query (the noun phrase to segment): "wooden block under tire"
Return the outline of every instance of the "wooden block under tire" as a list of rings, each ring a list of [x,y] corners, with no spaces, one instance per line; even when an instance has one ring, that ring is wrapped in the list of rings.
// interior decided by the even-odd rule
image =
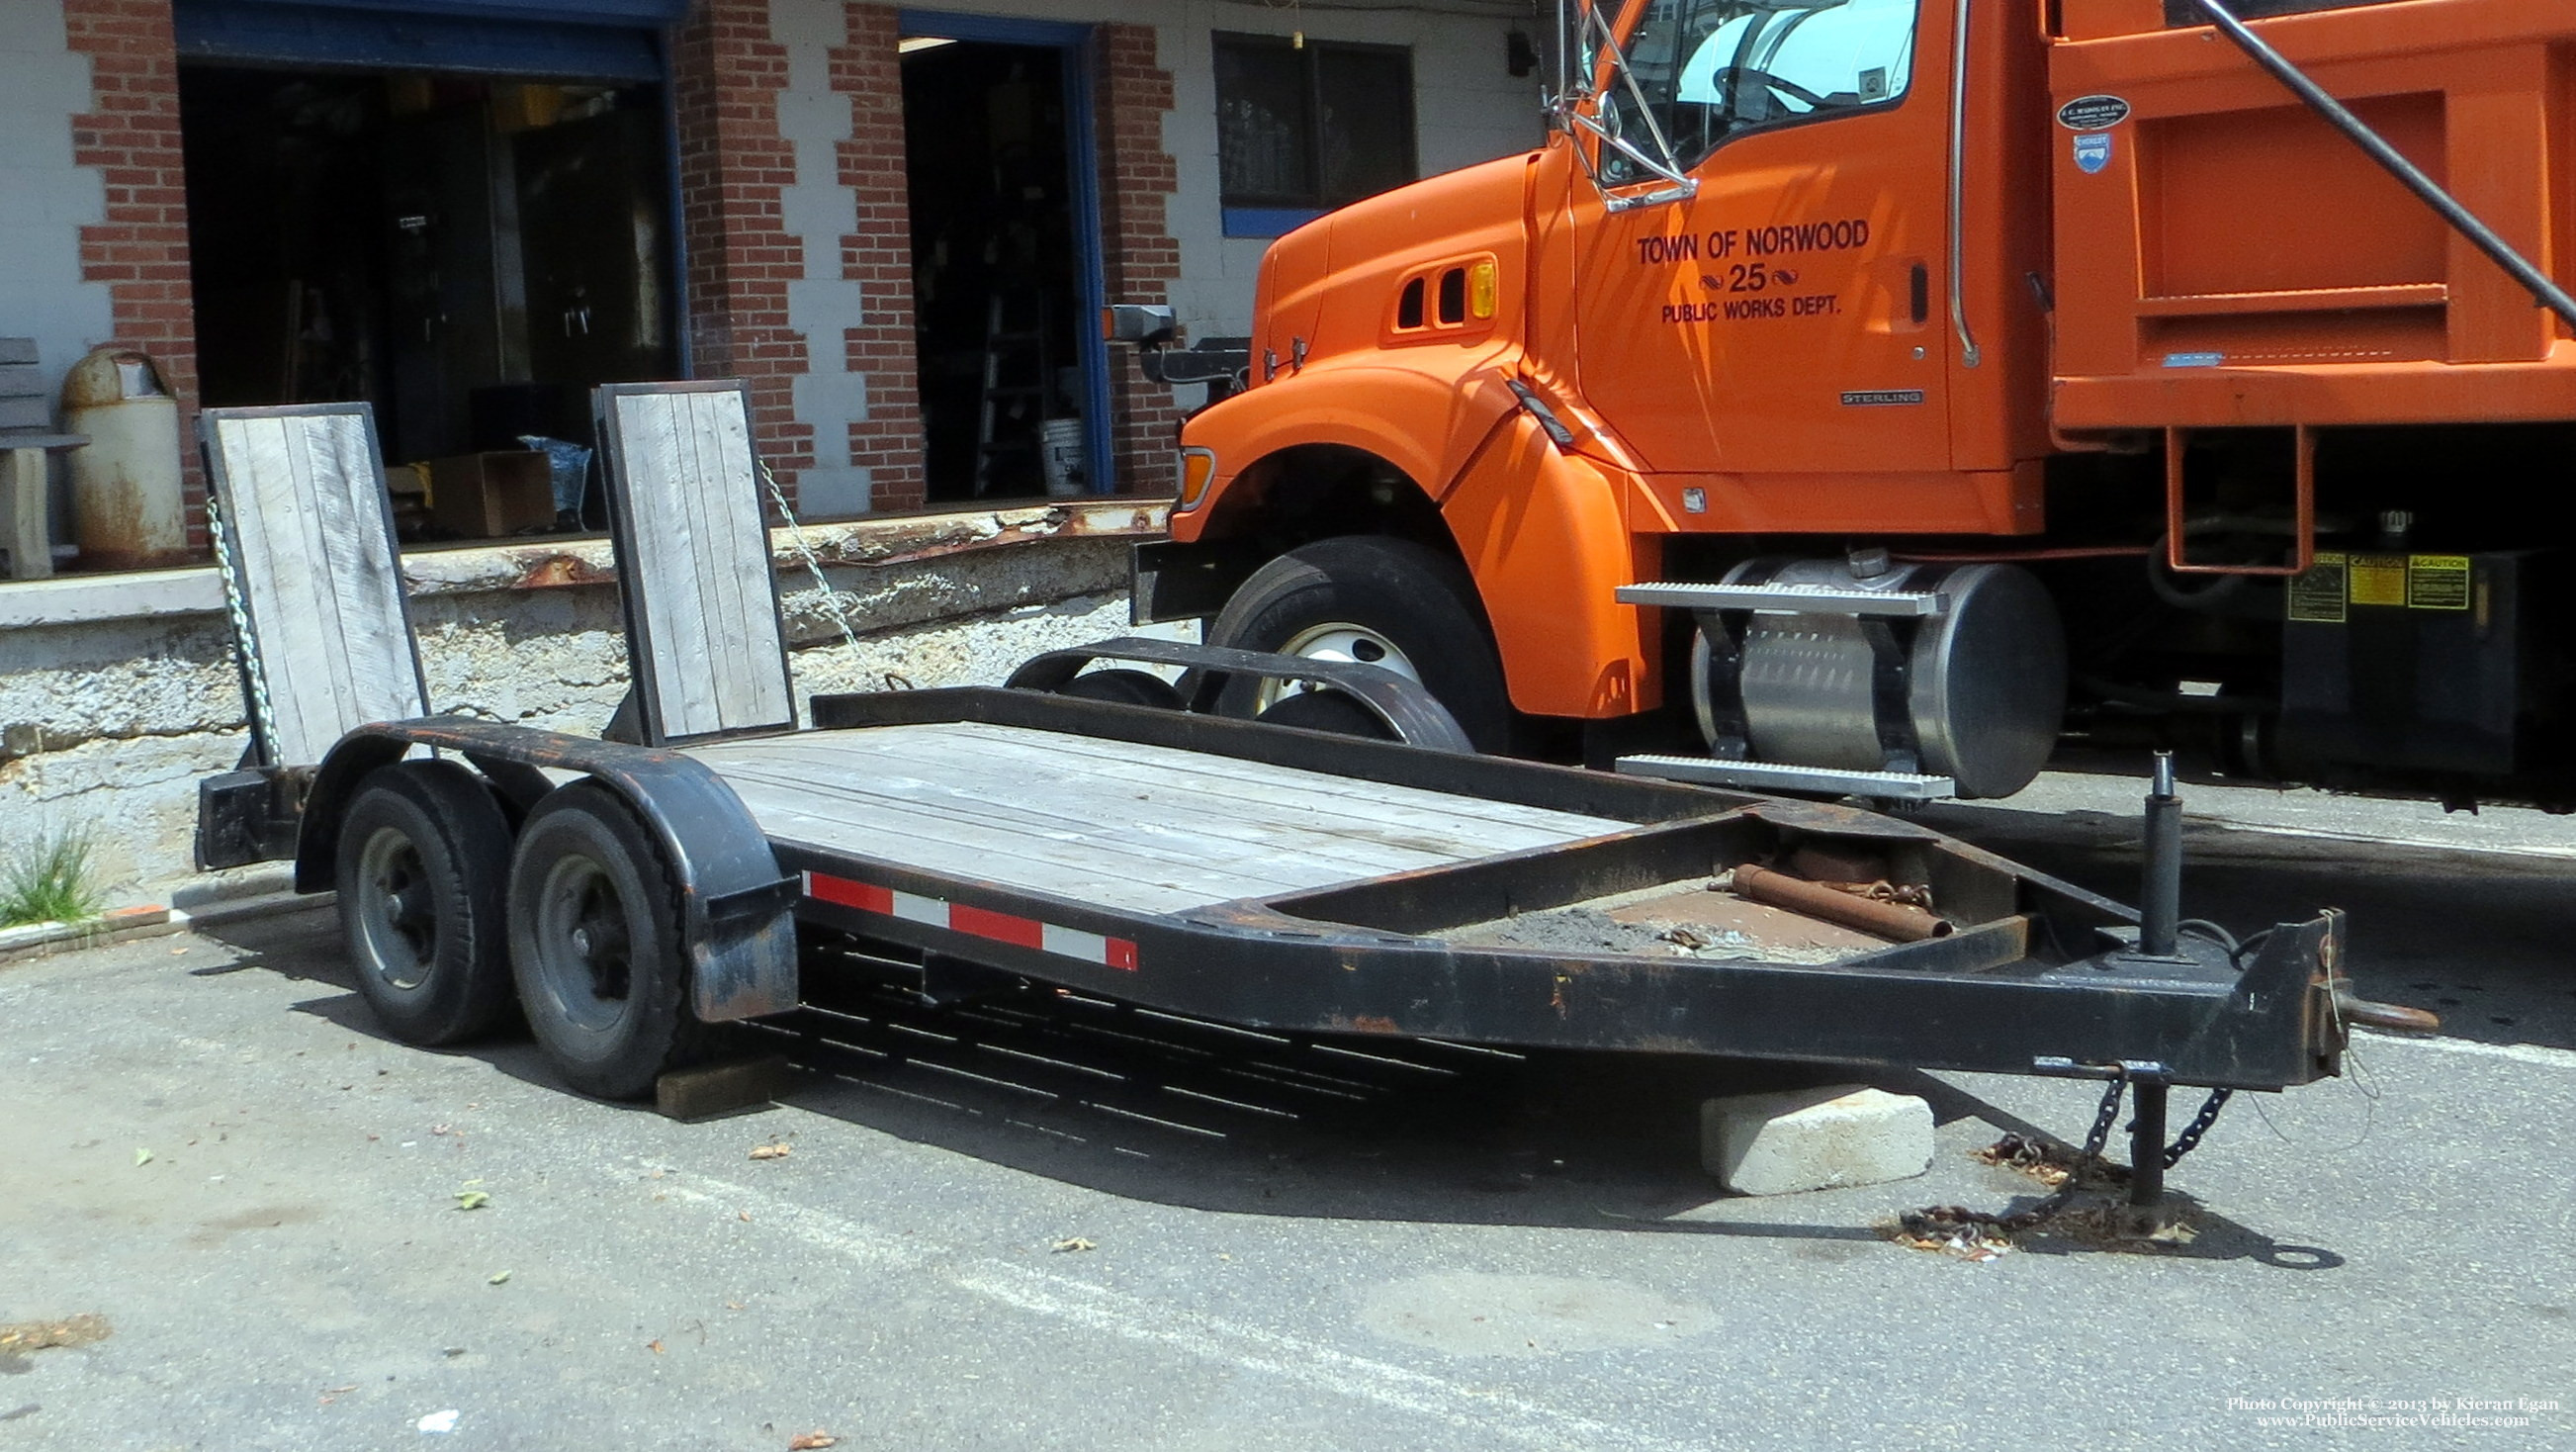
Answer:
[[[765,1105],[794,1085],[794,1071],[783,1057],[773,1054],[690,1067],[666,1072],[655,1081],[655,1109],[664,1116],[680,1120],[702,1119]]]

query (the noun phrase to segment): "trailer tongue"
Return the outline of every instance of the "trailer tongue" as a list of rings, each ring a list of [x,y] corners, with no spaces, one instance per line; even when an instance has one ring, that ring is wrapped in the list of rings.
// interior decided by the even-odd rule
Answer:
[[[2279,1090],[2335,1074],[2355,1015],[2390,1015],[2349,998],[2340,914],[2275,926],[2240,944],[2158,913],[2147,942],[2128,909],[1914,825],[1865,812],[1085,697],[1078,689],[971,688],[817,697],[797,725],[757,510],[732,507],[754,482],[737,392],[675,386],[605,395],[641,742],[605,741],[449,716],[357,725],[328,752],[303,803],[296,878],[302,891],[336,890],[360,986],[396,1035],[429,1043],[469,1034],[513,994],[551,1060],[576,1088],[627,1097],[714,1048],[709,1026],[794,1009],[801,975],[868,963],[939,999],[1032,980],[1273,1033],[1394,1035],[1494,1045],[1682,1053],[2112,1079],[2137,1090],[2134,1196],[2157,1200],[2168,1087]],[[1203,673],[1365,685],[1384,733],[1457,740],[1427,693],[1374,667],[1116,641],[1093,651],[1194,659]],[[673,518],[698,526],[639,549],[638,521]],[[858,952],[800,954],[824,938]],[[672,608],[675,577],[696,603]]]

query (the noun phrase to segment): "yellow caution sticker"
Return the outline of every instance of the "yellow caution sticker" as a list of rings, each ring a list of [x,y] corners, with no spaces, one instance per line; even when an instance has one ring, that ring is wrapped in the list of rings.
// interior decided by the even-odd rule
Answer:
[[[2468,611],[2471,605],[2472,563],[2467,556],[2438,555],[2416,555],[2409,558],[2407,576],[2407,604],[2411,609]]]
[[[2340,552],[2317,552],[2309,569],[2291,579],[2287,593],[2287,617],[2290,621],[2316,623],[2343,623],[2347,620],[2348,557]]]
[[[2349,557],[2349,600],[2354,605],[2404,607],[2408,601],[2409,558],[2403,555],[2356,554]]]

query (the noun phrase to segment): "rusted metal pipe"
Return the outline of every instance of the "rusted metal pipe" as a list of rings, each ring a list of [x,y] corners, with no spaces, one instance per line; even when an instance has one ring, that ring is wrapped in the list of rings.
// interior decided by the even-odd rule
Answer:
[[[1739,895],[1809,917],[1865,931],[1902,943],[1949,935],[1954,924],[1920,909],[1851,894],[1747,863],[1733,869],[1732,888]]]
[[[2354,995],[2347,989],[2339,987],[2334,992],[2334,1007],[2338,1016],[2346,1023],[2399,1031],[2433,1033],[2440,1029],[2440,1017],[2429,1010],[2362,999]]]

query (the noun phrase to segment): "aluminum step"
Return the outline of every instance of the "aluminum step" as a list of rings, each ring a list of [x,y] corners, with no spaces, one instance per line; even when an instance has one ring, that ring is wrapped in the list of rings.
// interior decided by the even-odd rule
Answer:
[[[1878,590],[1796,584],[1758,585],[1670,582],[1649,582],[1617,587],[1616,598],[1623,603],[1693,609],[1733,609],[1891,617],[1930,617],[1945,613],[1944,597],[1934,592]]]
[[[1850,770],[1771,762],[1735,761],[1696,756],[1643,754],[1620,757],[1615,764],[1618,773],[1767,792],[1821,792],[1898,800],[1929,801],[1956,796],[1955,779],[1946,776],[1878,771]]]

